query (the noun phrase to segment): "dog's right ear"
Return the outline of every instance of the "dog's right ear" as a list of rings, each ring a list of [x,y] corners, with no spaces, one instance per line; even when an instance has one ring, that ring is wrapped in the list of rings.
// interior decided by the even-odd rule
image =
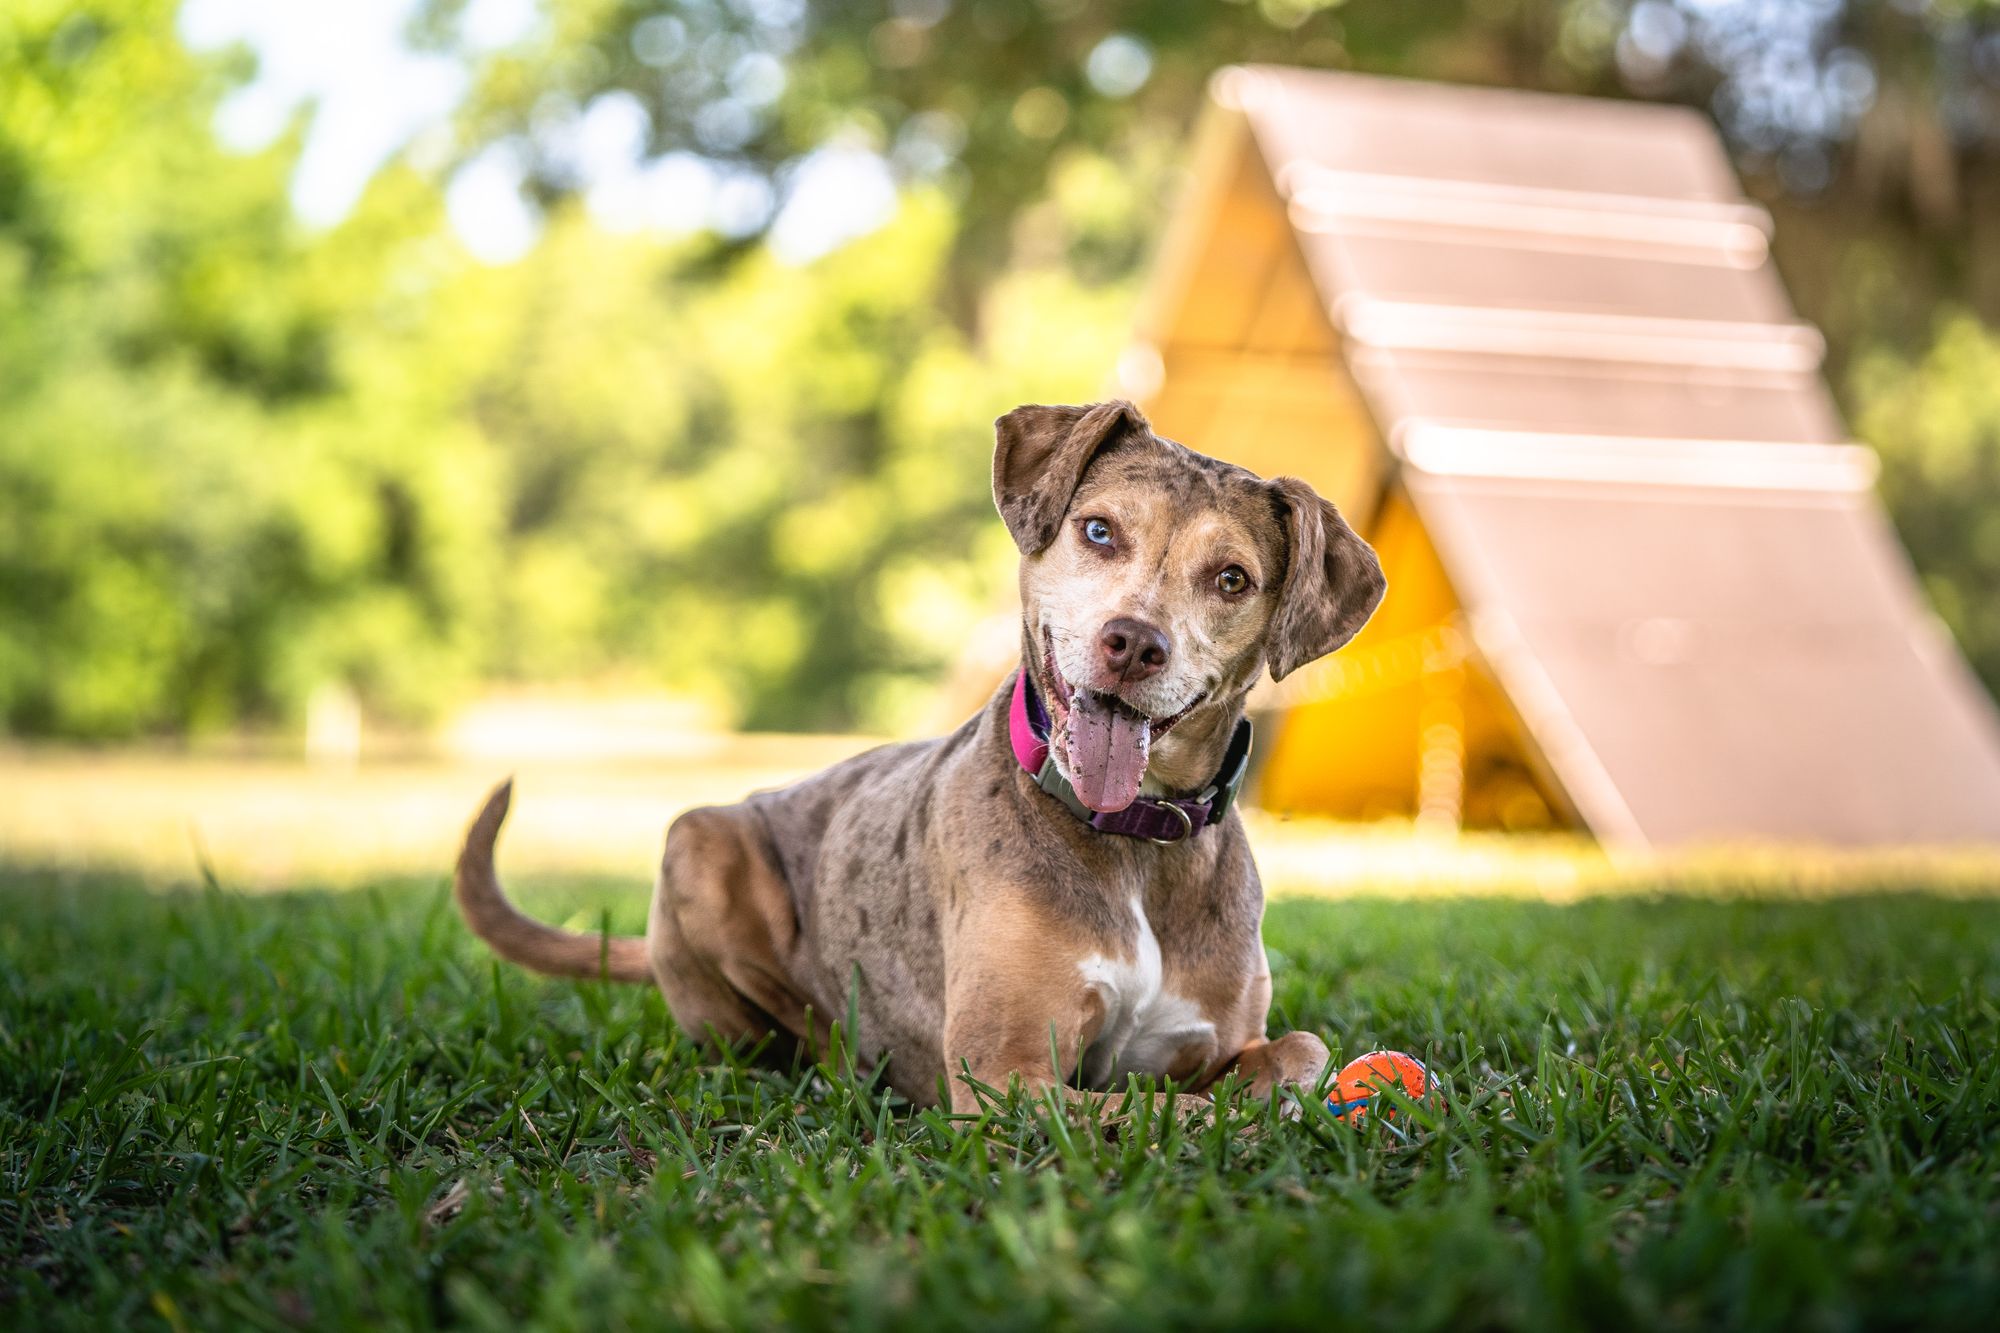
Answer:
[[[1274,681],[1347,643],[1368,621],[1384,596],[1387,585],[1376,553],[1346,522],[1335,506],[1317,495],[1305,481],[1281,476],[1268,483],[1289,531],[1287,569],[1279,601],[1268,628],[1267,661]]]
[[[1132,403],[1116,400],[1087,406],[1025,405],[996,419],[996,447],[993,462],[993,490],[996,506],[1018,548],[1026,555],[1036,554],[1053,542],[1070,501],[1093,454],[1126,430],[1149,431],[1146,417]]]

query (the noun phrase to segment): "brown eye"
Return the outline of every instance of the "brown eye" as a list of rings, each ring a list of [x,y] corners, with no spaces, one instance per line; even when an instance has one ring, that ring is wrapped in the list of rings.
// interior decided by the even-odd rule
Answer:
[[[1218,573],[1215,584],[1222,593],[1232,596],[1240,594],[1248,588],[1248,577],[1240,567],[1231,566]]]

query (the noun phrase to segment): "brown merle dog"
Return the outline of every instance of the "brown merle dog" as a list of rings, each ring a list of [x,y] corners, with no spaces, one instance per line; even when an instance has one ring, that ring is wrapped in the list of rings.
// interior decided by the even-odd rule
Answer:
[[[999,419],[992,480],[999,511],[1021,552],[1022,667],[983,711],[946,738],[880,747],[787,788],[684,814],[669,829],[645,938],[607,938],[562,931],[522,916],[502,895],[491,857],[511,787],[497,789],[470,828],[457,869],[456,896],[472,928],[505,958],[546,973],[658,984],[682,1028],[714,1039],[822,1047],[830,1021],[853,1012],[852,1046],[911,1101],[976,1107],[973,1082],[1120,1089],[1129,1073],[1167,1076],[1198,1092],[1233,1068],[1255,1095],[1320,1078],[1327,1048],[1310,1032],[1266,1037],[1271,982],[1261,940],[1262,890],[1234,802],[1249,738],[1244,698],[1265,667],[1278,678],[1346,643],[1370,616],[1385,590],[1377,558],[1330,505],[1297,479],[1265,480],[1156,436],[1136,407],[1113,401],[1088,407],[1024,406]]]

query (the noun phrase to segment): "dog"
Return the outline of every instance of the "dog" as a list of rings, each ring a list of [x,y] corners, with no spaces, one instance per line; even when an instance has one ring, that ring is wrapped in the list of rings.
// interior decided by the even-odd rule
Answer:
[[[1022,666],[979,714],[942,739],[881,746],[788,787],[683,814],[669,828],[644,938],[561,931],[523,915],[504,897],[492,860],[512,783],[496,788],[469,828],[456,869],[455,897],[470,927],[503,958],[551,975],[657,984],[682,1030],[718,1043],[770,1042],[769,1053],[826,1050],[832,1021],[852,1022],[847,1047],[911,1103],[977,1112],[984,1087],[1102,1097],[1134,1075],[1155,1075],[1198,1097],[1232,1070],[1253,1097],[1318,1084],[1329,1052],[1311,1032],[1266,1036],[1272,985],[1261,937],[1263,892],[1235,803],[1250,745],[1245,697],[1266,667],[1276,680],[1345,644],[1370,617],[1386,590],[1378,558],[1333,506],[1296,478],[1265,479],[1156,435],[1138,408],[1117,400],[1088,406],[1022,406],[997,419],[993,499],[1021,554]]]

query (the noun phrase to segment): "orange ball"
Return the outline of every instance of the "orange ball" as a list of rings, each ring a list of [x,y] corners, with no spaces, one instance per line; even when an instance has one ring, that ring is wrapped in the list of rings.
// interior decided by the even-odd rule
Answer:
[[[1327,1099],[1328,1108],[1338,1117],[1357,1124],[1363,1120],[1384,1086],[1396,1086],[1411,1098],[1421,1098],[1429,1086],[1429,1073],[1421,1062],[1406,1053],[1385,1050],[1367,1053],[1350,1062],[1341,1069]],[[1385,1103],[1382,1114],[1393,1117],[1394,1106]]]

